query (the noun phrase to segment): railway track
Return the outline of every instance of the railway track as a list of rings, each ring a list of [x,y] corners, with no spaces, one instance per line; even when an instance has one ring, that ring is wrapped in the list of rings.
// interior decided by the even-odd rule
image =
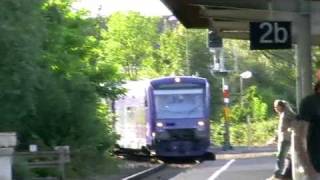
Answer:
[[[121,180],[167,180],[175,176],[180,173],[185,171],[201,163],[199,161],[189,160],[175,160],[173,161],[166,161],[166,163],[162,162],[158,164],[154,167],[141,171],[126,177]]]

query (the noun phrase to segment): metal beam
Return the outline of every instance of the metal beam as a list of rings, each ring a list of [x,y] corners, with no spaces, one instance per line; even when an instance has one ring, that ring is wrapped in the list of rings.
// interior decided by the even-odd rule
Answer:
[[[273,9],[271,10],[286,11],[290,11],[294,12],[298,10],[298,8],[297,4],[292,2],[292,0],[254,0],[256,1],[248,0],[240,0],[242,1],[236,0],[221,0],[217,1],[209,0],[189,0],[189,5],[200,5],[210,7],[228,8],[233,9],[239,9],[243,8],[247,9],[249,8],[254,9],[267,10],[271,8]],[[311,2],[314,3],[320,3],[318,2]]]
[[[269,0],[254,0],[256,1],[248,0],[221,0],[217,1],[209,0],[189,0],[189,5],[194,5],[213,6],[227,7],[240,8],[260,8],[262,9],[268,7],[268,4]]]
[[[224,30],[236,30],[234,29],[241,31],[248,31],[249,29],[249,22],[247,21],[222,21],[214,20],[213,23],[213,25],[218,27],[219,29]]]
[[[220,32],[219,35],[224,38],[229,39],[233,39],[244,40],[248,40],[249,38],[249,33],[243,32]]]
[[[262,20],[268,20],[287,21],[291,21],[297,17],[297,13],[280,11],[259,10],[251,9],[237,9],[229,10],[223,9],[225,10],[218,10],[206,9],[200,11],[201,15],[208,17],[219,18],[228,18],[236,20],[245,20],[249,21]]]

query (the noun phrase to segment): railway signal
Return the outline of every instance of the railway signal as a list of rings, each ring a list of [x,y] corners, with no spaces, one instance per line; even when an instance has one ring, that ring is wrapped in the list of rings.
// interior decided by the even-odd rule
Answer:
[[[223,88],[223,94],[224,102],[225,104],[229,104],[230,100],[229,95],[230,97],[229,86],[228,85],[224,85]]]

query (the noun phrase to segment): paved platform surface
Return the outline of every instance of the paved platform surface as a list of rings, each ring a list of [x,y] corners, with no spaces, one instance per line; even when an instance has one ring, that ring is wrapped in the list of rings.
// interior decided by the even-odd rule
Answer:
[[[237,158],[235,159],[244,158],[252,158],[259,157],[272,156],[276,155],[277,149],[275,145],[271,145],[273,146],[264,146],[246,147],[242,147],[236,146],[231,148],[233,149],[225,150],[221,147],[210,147],[210,152],[212,152],[216,154],[216,158],[219,159],[230,159]]]

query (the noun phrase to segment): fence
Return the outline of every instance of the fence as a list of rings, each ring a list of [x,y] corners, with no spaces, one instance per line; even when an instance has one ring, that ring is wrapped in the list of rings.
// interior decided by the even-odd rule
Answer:
[[[32,180],[66,180],[65,172],[65,168],[66,164],[70,162],[70,152],[68,147],[66,146],[62,146],[60,147],[56,147],[54,151],[46,151],[26,152],[17,152],[15,153],[15,157],[19,157],[24,159],[27,161],[29,170],[34,169],[56,168],[59,172],[59,177],[42,177],[32,178]]]

